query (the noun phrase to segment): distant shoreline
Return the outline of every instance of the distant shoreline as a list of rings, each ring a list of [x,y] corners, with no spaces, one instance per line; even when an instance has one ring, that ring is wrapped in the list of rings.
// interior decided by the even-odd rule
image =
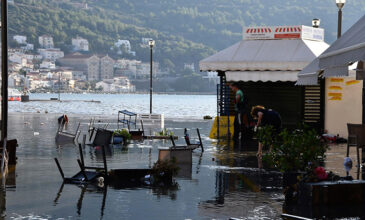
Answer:
[[[69,118],[75,118],[73,117],[80,118],[85,118],[85,117],[89,119],[94,118],[98,120],[115,120],[115,123],[117,123],[116,119],[117,121],[118,114],[92,114],[72,113],[66,113]],[[213,119],[206,119],[202,118],[205,116],[199,117],[201,118],[195,117],[182,117],[178,118],[165,115],[165,121],[182,121],[186,122],[188,121],[199,122],[197,121],[213,122]],[[8,115],[11,116],[29,115],[36,116],[41,116],[43,117],[48,115],[54,117],[58,117],[64,114],[62,113],[46,113],[42,111],[43,112],[9,112]],[[216,116],[212,115],[213,118]]]
[[[216,95],[216,93],[214,92],[153,92],[153,95]],[[148,95],[151,93],[147,92],[143,92],[125,93],[114,93],[96,92],[80,92],[62,91],[61,94],[84,94],[82,93],[91,94],[144,94]],[[45,92],[33,92],[30,94],[34,93],[49,94],[58,94],[58,92],[49,92],[51,93]]]

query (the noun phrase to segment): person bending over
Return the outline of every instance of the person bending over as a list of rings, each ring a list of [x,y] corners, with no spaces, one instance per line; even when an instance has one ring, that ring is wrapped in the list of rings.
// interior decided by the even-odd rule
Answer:
[[[280,131],[282,122],[281,123],[281,118],[279,113],[271,109],[265,109],[265,107],[257,105],[259,106],[256,106],[252,107],[251,114],[254,119],[257,119],[257,123],[255,127],[255,132],[259,126],[261,127],[269,125],[270,125],[274,128],[273,134],[277,135]],[[262,152],[263,144],[259,141],[257,156],[260,157],[262,156]]]

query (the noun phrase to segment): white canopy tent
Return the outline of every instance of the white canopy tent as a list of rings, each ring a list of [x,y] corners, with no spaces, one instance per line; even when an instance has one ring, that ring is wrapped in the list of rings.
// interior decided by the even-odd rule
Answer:
[[[243,40],[215,54],[200,61],[200,71],[217,71],[220,78],[220,82],[217,88],[218,116],[225,116],[229,114],[230,104],[227,98],[229,95],[229,90],[226,82],[239,82],[246,95],[251,98],[250,105],[256,104],[265,105],[277,110],[286,116],[282,123],[289,127],[295,127],[304,114],[304,107],[303,103],[306,95],[302,88],[294,86],[300,71],[330,46],[324,42],[324,30],[320,28],[315,28],[301,25],[299,26],[250,27],[243,28]],[[316,116],[310,123],[322,123],[320,118]],[[313,90],[315,95],[317,95],[317,90]],[[266,98],[274,95],[275,98]]]
[[[243,40],[211,56],[200,61],[200,71],[222,71],[226,72],[227,81],[274,81],[290,81],[295,82],[297,79],[297,73],[328,48],[328,44],[320,40],[307,39],[303,38],[294,38],[290,39],[249,39]]]

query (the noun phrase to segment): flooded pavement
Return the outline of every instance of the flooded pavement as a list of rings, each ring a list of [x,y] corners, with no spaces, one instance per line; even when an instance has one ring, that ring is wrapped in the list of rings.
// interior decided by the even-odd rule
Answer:
[[[232,217],[242,219],[278,219],[283,210],[284,197],[282,193],[280,174],[263,170],[258,168],[259,162],[255,155],[256,149],[239,149],[230,144],[220,145],[207,137],[213,121],[197,120],[193,121],[179,120],[165,120],[165,127],[170,129],[179,136],[178,145],[183,144],[183,131],[185,127],[191,129],[200,128],[205,150],[202,154],[199,148],[193,152],[193,161],[191,166],[183,167],[176,180],[178,186],[167,188],[146,187],[132,188],[118,188],[112,187],[100,188],[93,186],[64,185],[53,158],[58,158],[66,176],[74,175],[79,169],[76,161],[79,157],[78,148],[73,145],[56,146],[54,137],[58,126],[57,121],[58,114],[46,114],[12,113],[9,117],[9,138],[17,138],[19,145],[17,152],[18,162],[8,178],[6,192],[0,190],[0,215],[7,219],[228,219]],[[158,147],[167,147],[171,145],[170,141],[156,140],[147,140],[142,143],[133,143],[125,147],[114,147],[107,150],[107,157],[108,169],[135,168],[150,168],[158,157]],[[345,153],[345,145],[333,146],[328,155],[327,168],[343,176],[345,172],[343,166],[343,160]],[[86,146],[83,150],[86,164],[92,166],[102,166],[103,162],[101,152],[92,147]],[[81,129],[86,133],[89,118],[70,115],[68,129],[74,132],[79,121],[83,122]],[[351,148],[351,156],[355,162],[355,151]],[[190,133],[192,138],[197,137],[193,129]],[[354,168],[350,174],[356,175]],[[79,141],[83,140],[81,134]]]

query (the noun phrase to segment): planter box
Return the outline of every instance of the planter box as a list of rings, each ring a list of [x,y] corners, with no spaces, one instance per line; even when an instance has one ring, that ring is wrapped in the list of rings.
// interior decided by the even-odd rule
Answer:
[[[308,183],[300,184],[298,188],[298,204],[317,206],[321,206],[322,205],[327,206],[348,205],[352,205],[365,204],[365,181],[359,180],[348,181],[342,180],[344,181],[332,181],[334,182],[327,181],[315,183]]]
[[[131,139],[134,140],[140,140],[144,138],[143,135],[143,131],[139,130],[133,130],[128,132],[131,134]]]
[[[191,149],[183,148],[173,148],[169,149],[159,149],[159,160],[170,160],[174,158],[176,159],[177,164],[191,164],[192,162],[192,151]]]

